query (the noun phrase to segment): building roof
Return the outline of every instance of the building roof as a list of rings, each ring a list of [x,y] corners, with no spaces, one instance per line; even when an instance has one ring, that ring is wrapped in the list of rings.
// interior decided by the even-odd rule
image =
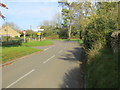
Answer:
[[[13,37],[17,36],[20,37],[20,33],[19,33],[13,29],[13,28],[9,26],[4,26],[6,27],[2,27],[0,30],[0,35],[5,36],[9,36]]]

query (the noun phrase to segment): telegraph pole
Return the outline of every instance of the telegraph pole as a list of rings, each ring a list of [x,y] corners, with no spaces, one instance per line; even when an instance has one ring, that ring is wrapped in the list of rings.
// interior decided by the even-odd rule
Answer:
[[[32,25],[30,25],[30,30],[32,30]]]
[[[32,36],[32,34],[30,34],[30,36],[29,40],[31,40]],[[32,30],[32,25],[30,25],[30,30]]]
[[[25,30],[23,31],[24,37],[24,42],[26,42],[26,31]]]

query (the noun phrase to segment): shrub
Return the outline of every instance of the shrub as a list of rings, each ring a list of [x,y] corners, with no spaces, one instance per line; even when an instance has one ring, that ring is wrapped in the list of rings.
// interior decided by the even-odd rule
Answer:
[[[4,41],[2,42],[2,46],[6,46],[17,45],[21,45],[22,44],[22,40],[11,40],[9,41]]]
[[[15,39],[19,39],[19,37],[17,36],[15,36]]]
[[[13,39],[9,36],[2,36],[2,41],[12,40]]]

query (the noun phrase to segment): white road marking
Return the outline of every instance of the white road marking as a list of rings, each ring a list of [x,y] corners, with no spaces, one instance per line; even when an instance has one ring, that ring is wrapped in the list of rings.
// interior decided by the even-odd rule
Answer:
[[[49,49],[50,48],[46,48],[46,49],[43,50],[45,51]]]
[[[34,69],[32,70],[23,76],[18,79],[14,82],[5,88],[8,88],[15,84],[22,79],[34,71],[36,71]]]
[[[53,47],[54,47],[54,45],[45,49],[43,50],[45,51]]]
[[[57,53],[60,53],[64,50],[61,50]]]
[[[51,56],[50,58],[43,62],[44,63],[48,62],[49,60],[55,57],[55,55]]]

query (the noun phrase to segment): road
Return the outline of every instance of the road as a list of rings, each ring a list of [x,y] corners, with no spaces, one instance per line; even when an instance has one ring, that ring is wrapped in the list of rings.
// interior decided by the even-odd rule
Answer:
[[[26,56],[28,57],[19,60],[13,63],[2,68],[2,87],[5,88],[80,88],[81,86],[79,82],[80,80],[80,62],[81,64],[80,57],[81,48],[80,46],[77,42],[71,41],[54,41],[55,43],[54,45],[42,47],[33,47],[36,48],[40,48],[44,49],[44,51],[36,54],[34,55]]]

